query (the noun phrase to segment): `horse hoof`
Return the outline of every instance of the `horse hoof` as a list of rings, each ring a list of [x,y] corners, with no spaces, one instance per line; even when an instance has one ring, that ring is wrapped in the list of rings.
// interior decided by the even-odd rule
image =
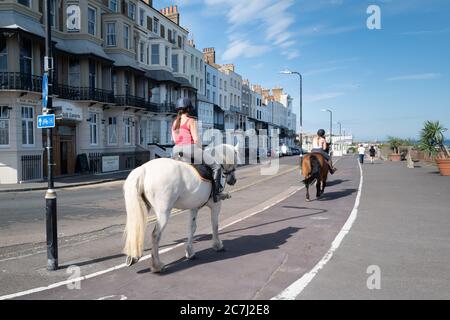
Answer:
[[[139,261],[139,259],[128,256],[127,255],[126,261],[125,263],[127,267],[130,267],[135,264]]]
[[[306,199],[306,202],[311,202],[311,200],[310,199]]]
[[[224,246],[223,246],[219,248],[214,247],[216,248],[213,249],[217,252],[225,252],[226,250]]]
[[[185,257],[187,258],[185,259],[192,260],[196,259],[196,254],[194,253],[190,253],[186,252]]]
[[[164,270],[164,265],[160,265],[158,266],[151,266],[150,268],[152,273],[162,273]]]

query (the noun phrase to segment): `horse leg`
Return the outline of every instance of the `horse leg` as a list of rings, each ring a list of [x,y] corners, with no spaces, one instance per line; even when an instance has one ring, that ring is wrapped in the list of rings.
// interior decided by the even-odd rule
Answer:
[[[167,210],[156,212],[157,222],[152,233],[152,254],[151,271],[154,273],[158,273],[163,270],[164,264],[160,261],[159,254],[159,242],[161,238],[162,233],[166,227],[171,210]]]
[[[316,183],[316,192],[317,190],[316,197],[319,198],[320,198],[321,194],[321,183],[322,183],[321,179],[318,179]]]
[[[190,212],[189,227],[188,234],[187,247],[186,245],[185,255],[187,259],[192,259],[195,257],[195,253],[193,249],[193,237],[195,233],[197,225],[197,219],[198,209],[191,209]]]
[[[222,242],[219,237],[218,232],[219,226],[218,228],[219,220],[219,214],[221,210],[221,201],[217,202],[214,203],[214,202],[210,200],[209,202],[209,206],[211,210],[211,214],[212,234],[212,240],[213,244],[212,247],[215,251],[219,252],[224,250],[224,247]]]
[[[307,182],[305,182],[306,190],[306,201],[308,202],[312,201],[310,199],[309,187],[309,183]]]

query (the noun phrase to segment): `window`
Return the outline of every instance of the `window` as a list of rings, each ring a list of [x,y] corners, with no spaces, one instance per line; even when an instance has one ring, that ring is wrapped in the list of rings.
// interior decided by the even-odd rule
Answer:
[[[224,95],[224,106],[226,109],[227,105],[227,96]]]
[[[194,81],[194,77],[195,76],[191,75],[191,85],[194,86],[195,85]]]
[[[142,26],[143,28],[144,24],[145,17],[145,13],[144,9],[141,8],[139,11],[139,22],[140,26]]]
[[[131,20],[135,20],[136,12],[136,6],[133,2],[129,1],[128,4],[128,16]]]
[[[111,145],[116,145],[117,143],[117,118],[115,117],[109,117],[108,120],[107,134],[108,136],[108,144]]]
[[[80,87],[80,64],[78,59],[70,59],[69,62],[69,76],[68,83],[69,81],[69,86],[78,87]]]
[[[156,120],[151,120],[151,130],[152,142],[155,143],[160,143],[161,122],[162,121]]]
[[[227,91],[227,81],[224,81],[224,90]]]
[[[31,0],[18,0],[18,3],[28,7],[31,7]]]
[[[113,93],[115,96],[117,93],[117,76],[115,72],[112,72],[111,75],[111,81]]]
[[[203,92],[203,83],[204,83],[203,79],[200,79],[200,91]]]
[[[210,91],[208,88],[207,92],[206,97],[207,95],[207,100],[210,100]]]
[[[124,48],[126,49],[130,49],[130,44],[129,31],[129,27],[128,25],[124,25],[123,35],[124,39],[123,38],[124,44]]]
[[[116,24],[114,23],[107,23],[107,46],[116,46]]]
[[[196,79],[195,86],[197,90],[201,89],[199,87],[199,79],[197,76]]]
[[[113,12],[117,12],[118,7],[117,4],[117,0],[109,0],[109,6],[108,4],[109,9],[113,11]]]
[[[165,66],[169,66],[169,47],[165,47]]]
[[[197,56],[195,59],[195,67],[197,71],[199,68],[199,60]]]
[[[165,38],[165,29],[163,25],[161,25],[160,28],[160,36],[163,38]]]
[[[213,86],[216,87],[216,79],[217,79],[215,75],[213,75]]]
[[[210,73],[207,73],[207,79],[206,80],[207,84],[210,84]]]
[[[0,72],[6,72],[8,68],[8,50],[6,40],[6,38],[0,38]]]
[[[213,91],[213,103],[216,104],[216,92]]]
[[[176,54],[174,55],[172,55],[172,66],[173,72],[179,73],[177,72],[179,72],[178,61],[178,55]]]
[[[194,56],[191,55],[191,68],[193,71],[194,67]]]
[[[200,71],[203,71],[203,60],[200,60]]]
[[[125,93],[126,95],[130,95],[131,93],[131,85],[130,87],[131,82],[130,75],[127,71],[125,74]]]
[[[56,13],[55,15],[56,0],[51,0],[50,3],[50,22],[52,27],[55,27],[56,25]]]
[[[145,53],[144,55],[145,51],[144,53],[145,47],[144,49],[144,44],[145,43],[141,42],[140,41],[139,46],[140,62],[143,63],[144,63]]]
[[[150,47],[148,44],[146,48],[147,54],[147,65],[151,64],[150,63]]]
[[[0,146],[10,145],[9,144],[9,111],[8,106],[0,106]]]
[[[96,9],[92,8],[93,7],[88,7],[88,33],[92,35],[96,35]]]
[[[96,65],[95,61],[90,60],[89,63],[89,88],[92,89],[96,88]]]
[[[90,129],[90,144],[93,145],[97,145],[98,143],[98,114],[96,113],[89,113],[89,117],[90,123],[89,125]]]
[[[183,56],[183,73],[186,74],[187,59],[187,57],[185,56]]]
[[[222,89],[223,87],[223,83],[222,79],[219,79],[219,88]]]
[[[151,60],[153,65],[158,65],[160,63],[159,54],[159,45],[157,44],[152,44],[151,48],[152,58]]]
[[[32,44],[31,40],[24,38],[22,38],[20,50],[20,72],[23,73],[30,75],[32,74]]]
[[[159,30],[158,32],[159,28],[159,20],[156,18],[154,18],[153,21],[153,32],[157,34],[158,34]]]
[[[23,106],[22,109],[22,144],[30,146],[30,145],[34,145],[34,112],[33,107],[29,106]]]
[[[223,107],[222,106],[223,98],[221,93],[219,96],[219,106]]]
[[[125,117],[124,120],[124,144],[128,144],[127,145],[131,144],[132,123],[132,119],[129,117]]]

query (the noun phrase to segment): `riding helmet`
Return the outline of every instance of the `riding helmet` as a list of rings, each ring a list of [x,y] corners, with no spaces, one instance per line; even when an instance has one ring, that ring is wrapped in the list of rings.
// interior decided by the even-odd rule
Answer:
[[[191,99],[187,98],[179,98],[176,105],[176,110],[179,111],[184,109],[191,110],[193,109],[193,105],[192,104]]]
[[[317,135],[321,137],[325,136],[325,130],[324,129],[320,129],[319,131],[318,129]]]

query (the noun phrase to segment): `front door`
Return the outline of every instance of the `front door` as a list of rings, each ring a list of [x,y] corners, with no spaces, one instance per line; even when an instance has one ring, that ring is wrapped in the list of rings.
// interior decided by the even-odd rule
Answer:
[[[74,125],[69,124],[67,125],[57,125],[53,132],[53,154],[55,166],[54,169],[54,175],[57,176],[71,174],[75,173],[76,157],[76,129]],[[45,151],[44,156],[44,176],[47,176],[47,155]],[[47,140],[47,130],[43,130],[43,139],[45,145]]]

